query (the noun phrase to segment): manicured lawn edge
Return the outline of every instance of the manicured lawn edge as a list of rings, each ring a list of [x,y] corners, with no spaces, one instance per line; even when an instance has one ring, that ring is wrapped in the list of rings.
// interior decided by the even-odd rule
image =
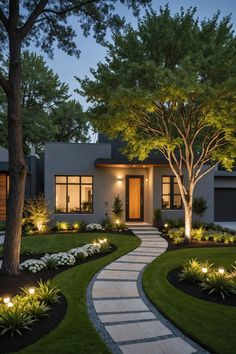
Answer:
[[[66,298],[68,303],[68,310],[64,319],[58,327],[48,335],[36,343],[22,350],[21,353],[28,354],[55,353],[77,353],[97,353],[105,354],[110,352],[96,331],[93,325],[89,320],[86,307],[86,290],[90,281],[96,272],[114,260],[139,246],[140,241],[137,237],[128,235],[126,236],[112,235],[107,238],[116,245],[117,250],[111,254],[76,267],[70,269],[58,275],[53,281],[59,287]]]
[[[215,353],[224,354],[232,354],[236,346],[236,338],[233,333],[236,326],[236,308],[234,307],[220,305],[197,299],[185,294],[171,285],[167,279],[168,272],[173,269],[182,265],[185,260],[197,257],[202,261],[207,259],[219,266],[229,267],[234,261],[236,257],[236,248],[231,247],[229,248],[225,247],[220,249],[212,248],[185,249],[176,251],[167,252],[156,259],[145,269],[142,280],[143,289],[151,302],[174,324],[187,335],[204,347]]]

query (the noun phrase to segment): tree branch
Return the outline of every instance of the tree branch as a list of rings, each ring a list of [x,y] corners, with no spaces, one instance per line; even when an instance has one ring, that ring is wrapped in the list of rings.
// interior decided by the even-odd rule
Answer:
[[[9,28],[8,24],[8,20],[3,11],[1,7],[0,8],[0,20],[4,26],[7,31],[8,31],[8,26]]]
[[[35,23],[35,22],[37,19],[43,12],[49,0],[40,0],[38,4],[33,11],[25,23],[21,28],[19,32],[20,32],[21,41],[27,35]]]
[[[4,78],[4,77],[0,72],[0,85],[3,89],[7,96],[10,90],[10,85],[8,80]]]

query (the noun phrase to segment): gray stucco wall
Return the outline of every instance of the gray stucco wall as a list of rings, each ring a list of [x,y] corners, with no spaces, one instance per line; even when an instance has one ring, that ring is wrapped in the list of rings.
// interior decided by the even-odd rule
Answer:
[[[208,208],[205,213],[202,219],[207,222],[213,222],[214,218],[214,173],[215,172],[211,171],[202,178],[198,183],[195,190],[194,196],[199,197],[203,197],[207,202],[207,206]],[[154,167],[154,199],[153,204],[154,202],[154,208],[161,208],[161,204],[162,200],[161,196],[162,192],[162,187],[161,182],[162,180],[162,176],[169,175],[173,175],[171,169],[167,166]],[[184,210],[162,210],[162,214],[164,219],[178,219],[184,217]],[[186,175],[187,174],[183,173],[184,180]]]
[[[55,175],[89,175],[94,176],[94,197],[93,195],[94,210],[93,214],[53,214],[53,221],[62,221],[67,220],[72,222],[79,219],[83,219],[87,222],[101,222],[106,216],[111,214],[111,209],[114,199],[114,195],[119,194],[123,202],[124,208],[126,208],[126,175],[140,175],[144,177],[144,220],[151,223],[153,219],[153,212],[155,208],[161,208],[161,181],[163,175],[172,175],[170,168],[168,166],[148,167],[134,167],[121,168],[115,167],[95,167],[95,160],[98,158],[111,158],[111,148],[110,144],[90,144],[56,143],[47,143],[45,149],[45,196],[49,203],[51,209],[54,210],[55,193],[54,178]],[[204,220],[209,222],[213,221],[214,215],[214,172],[211,172],[202,179],[196,188],[195,196],[201,196],[206,199],[208,208],[204,216]],[[184,216],[183,210],[163,210],[163,217],[167,219],[177,219]],[[121,182],[118,182],[118,178],[121,178]]]
[[[8,162],[8,150],[2,147],[0,147],[0,162]]]

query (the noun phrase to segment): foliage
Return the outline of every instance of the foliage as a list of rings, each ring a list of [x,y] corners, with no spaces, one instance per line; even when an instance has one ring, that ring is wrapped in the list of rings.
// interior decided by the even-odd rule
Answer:
[[[201,270],[202,267],[199,261],[195,258],[196,259],[191,259],[184,263],[180,272],[179,277],[180,281],[188,281],[194,283],[198,282],[202,280],[203,280],[203,274]]]
[[[58,252],[60,253],[50,254],[46,254],[41,258],[41,262],[42,260],[46,265],[48,261],[50,266],[52,263],[53,262],[55,266],[69,266],[74,265],[74,264],[76,261],[73,255],[70,254],[65,252]]]
[[[38,297],[39,301],[44,302],[48,305],[50,305],[54,303],[59,301],[59,295],[60,291],[57,287],[52,284],[51,280],[49,280],[45,282],[42,282],[41,279],[38,283],[37,294],[37,299]]]
[[[0,221],[0,231],[5,231],[6,223],[2,221]]]
[[[71,142],[69,141],[78,142],[89,142],[88,130],[89,132],[89,127],[86,114],[83,111],[82,107],[80,103],[74,100],[69,100],[60,104],[60,105],[53,109],[50,118],[53,123],[53,125],[55,132],[55,140],[61,142]]]
[[[102,226],[100,224],[94,223],[89,223],[91,224],[87,224],[85,228],[87,232],[88,231],[97,231],[102,230]]]
[[[236,96],[236,53],[235,38],[229,15],[220,20],[220,13],[215,14],[211,19],[199,21],[196,17],[196,8],[184,9],[172,16],[170,10],[168,6],[160,9],[160,14],[153,11],[147,12],[144,18],[139,20],[137,30],[127,25],[123,32],[113,34],[113,43],[108,44],[108,51],[105,64],[99,63],[96,70],[91,70],[93,77],[78,80],[82,87],[80,91],[91,103],[89,114],[95,128],[112,138],[119,135],[127,144],[123,152],[131,159],[136,157],[143,161],[154,148],[156,156],[160,153],[166,158],[177,180],[185,212],[186,225],[185,234],[186,239],[191,239],[192,204],[195,187],[201,178],[214,169],[219,162],[227,169],[232,168],[236,154],[235,128],[236,122],[235,100]],[[185,166],[186,178],[182,181],[183,166]]]
[[[36,273],[46,268],[46,265],[44,261],[36,259],[29,259],[27,260],[26,260],[20,264],[20,270],[32,272],[32,273]]]
[[[56,229],[59,231],[66,231],[70,229],[70,227],[71,227],[69,222],[63,221],[61,222],[57,222],[56,225]]]
[[[201,218],[207,209],[207,201],[202,197],[198,197],[200,198],[195,197],[193,200],[193,204],[192,209],[193,207],[193,213],[200,217]]]
[[[35,319],[30,315],[18,304],[14,305],[16,306],[9,307],[5,307],[4,310],[1,310],[0,317],[0,327],[2,330],[0,335],[4,335],[6,332],[10,333],[12,337],[15,334],[22,335],[22,331],[25,330],[29,330],[31,325],[35,322]]]
[[[203,227],[201,227],[197,229],[192,229],[192,238],[196,240],[200,241],[202,240],[204,235],[204,231]]]
[[[228,275],[227,273],[221,273],[213,271],[209,273],[207,277],[201,285],[202,289],[208,291],[208,294],[220,294],[223,299],[224,301],[225,297],[234,292],[234,288],[232,280]]]
[[[24,211],[25,217],[23,220],[23,223],[29,223],[33,224],[34,228],[40,232],[45,230],[44,229],[46,228],[47,224],[50,220],[51,212],[49,209],[48,205],[43,195],[40,195],[36,198],[27,200]]]
[[[119,195],[115,195],[114,197],[114,201],[112,207],[112,215],[116,218],[117,218],[120,223],[120,219],[122,219],[124,212],[124,210],[122,200],[121,200]]]
[[[83,260],[88,257],[88,253],[82,248],[84,247],[78,247],[76,248],[71,249],[67,252],[72,255],[73,255],[76,260],[76,261],[80,261]]]
[[[156,208],[154,211],[154,222],[161,221],[162,221],[162,212],[160,208]]]
[[[53,72],[47,65],[44,58],[28,51],[24,51],[22,55],[22,68],[21,99],[23,132],[24,150],[28,154],[32,145],[36,147],[37,152],[41,151],[45,142],[48,141],[55,141],[56,138],[55,133],[58,129],[56,124],[49,114],[53,107],[56,107],[69,98],[69,87],[65,83],[61,83],[58,75]],[[7,147],[8,143],[7,136],[7,109],[6,98],[0,102],[1,117],[0,118],[1,122],[0,139],[1,145]],[[66,133],[67,128],[66,123],[64,128]]]
[[[24,309],[28,315],[33,317],[35,319],[39,319],[37,318],[48,316],[48,312],[50,309],[50,308],[46,303],[38,301],[39,300],[34,299],[30,301],[27,301]]]
[[[184,236],[184,229],[182,228],[178,229],[172,229],[168,230],[168,235],[171,240],[175,240],[177,238],[183,238]]]

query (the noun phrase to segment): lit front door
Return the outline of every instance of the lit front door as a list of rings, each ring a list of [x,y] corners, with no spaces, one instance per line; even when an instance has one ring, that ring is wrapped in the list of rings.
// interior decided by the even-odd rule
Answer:
[[[129,221],[143,221],[143,208],[144,188],[144,177],[142,176],[126,176],[126,220]]]

